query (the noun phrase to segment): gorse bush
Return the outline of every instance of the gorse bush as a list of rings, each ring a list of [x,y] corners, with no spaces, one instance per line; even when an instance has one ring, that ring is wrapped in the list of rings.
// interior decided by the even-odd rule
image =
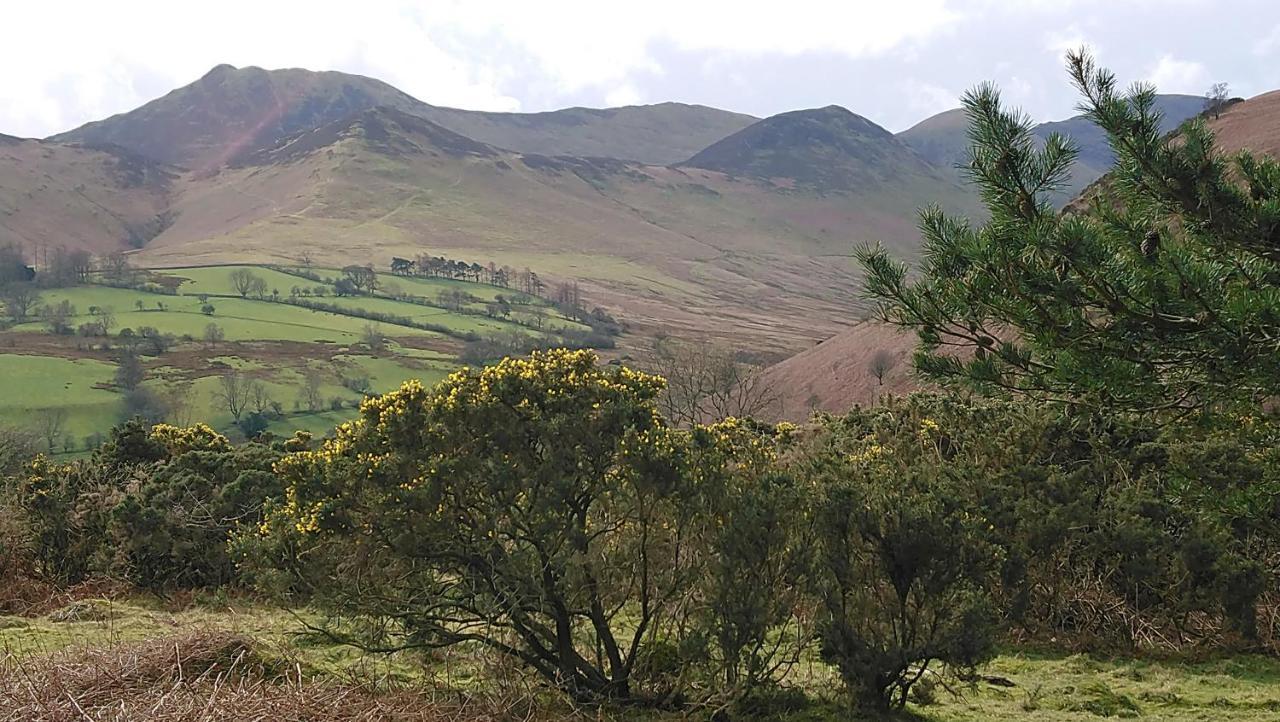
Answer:
[[[845,685],[859,701],[881,707],[902,708],[913,686],[935,662],[963,672],[993,656],[998,612],[989,595],[1001,553],[988,534],[991,527],[968,490],[978,485],[976,470],[955,452],[940,422],[908,406],[862,423],[856,417],[824,428],[801,463],[813,485],[817,550],[815,592],[822,607],[820,630],[822,656],[836,666]]]
[[[792,446],[795,428],[785,424],[777,427],[736,419],[729,419],[712,425],[693,427],[688,437],[695,463],[691,467],[699,485],[712,491],[706,511],[711,517],[705,551],[704,587],[699,593],[703,607],[699,625],[707,636],[712,671],[720,672],[718,682],[726,691],[749,694],[777,683],[790,666],[798,662],[812,638],[812,618],[806,611],[813,542],[810,489],[780,465],[780,457]]]
[[[152,429],[151,438],[165,448],[167,461],[150,470],[111,511],[110,533],[130,580],[149,589],[196,588],[222,585],[234,581],[235,571],[227,546],[228,535],[241,522],[253,523],[266,499],[280,495],[280,486],[272,468],[280,452],[258,443],[233,448],[225,438],[202,426],[184,429],[161,425]]]
[[[918,395],[795,428],[735,419],[677,430],[655,411],[662,380],[618,366],[598,366],[592,352],[559,350],[456,373],[431,390],[411,381],[395,393],[365,400],[359,416],[316,449],[306,437],[236,446],[209,429],[123,424],[86,460],[58,465],[40,456],[8,483],[5,506],[22,514],[20,548],[44,578],[69,584],[107,573],[155,590],[251,583],[329,612],[323,632],[368,650],[426,649],[462,645],[510,658],[576,699],[658,705],[773,698],[794,663],[820,656],[835,667],[852,701],[883,708],[903,706],[918,680],[966,674],[990,656],[1003,631],[1097,648],[1220,642],[1274,643],[1257,626],[1257,604],[1275,588],[1280,426],[1265,416],[1159,428],[1122,416],[1071,413],[1023,402]]]
[[[825,422],[824,447],[805,453],[805,464],[836,465],[838,475],[863,488],[876,479],[870,468],[848,468],[855,460],[864,467],[905,461],[936,467],[925,474],[984,523],[981,540],[998,548],[998,574],[987,586],[1005,620],[1032,635],[1072,637],[1083,643],[1130,646],[1144,643],[1139,634],[1155,631],[1177,644],[1220,632],[1218,623],[1196,624],[1194,620],[1218,620],[1248,640],[1256,634],[1256,604],[1263,590],[1274,585],[1262,564],[1277,554],[1275,512],[1280,495],[1274,421],[1257,418],[1216,426],[1154,428],[1133,418],[1067,415],[1039,405],[996,401],[964,401],[944,396],[915,396]],[[1101,606],[1116,610],[1110,617],[1088,612]]]
[[[378,648],[439,647],[471,642],[515,659],[578,699],[645,699],[635,676],[649,645],[672,634],[683,601],[698,580],[699,557],[688,547],[704,534],[706,500],[685,471],[687,459],[677,434],[666,427],[652,405],[662,381],[624,368],[598,368],[590,352],[550,351],[476,371],[461,370],[430,392],[414,382],[362,406],[359,420],[343,426],[320,450],[287,456],[278,466],[287,490],[263,525],[260,543],[289,545],[297,550],[298,585],[335,612],[387,620],[386,638]],[[647,701],[660,704],[672,690],[652,689]]]
[[[60,464],[39,456],[12,482],[8,495],[24,515],[31,539],[28,547],[46,578],[70,585],[95,575],[115,576],[151,590],[212,586],[234,582],[235,573],[227,543],[229,532],[241,523],[255,524],[265,499],[279,494],[279,483],[271,467],[282,451],[258,443],[234,447],[225,438],[203,425],[184,429],[163,425],[151,427],[137,419],[118,426],[89,459]]]

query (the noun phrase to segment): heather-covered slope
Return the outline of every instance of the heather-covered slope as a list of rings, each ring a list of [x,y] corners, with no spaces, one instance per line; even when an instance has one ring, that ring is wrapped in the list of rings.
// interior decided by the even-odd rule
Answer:
[[[167,197],[176,177],[174,170],[117,148],[91,149],[0,136],[0,244],[15,243],[32,255],[58,246],[100,253],[139,247],[161,232],[167,223]]]

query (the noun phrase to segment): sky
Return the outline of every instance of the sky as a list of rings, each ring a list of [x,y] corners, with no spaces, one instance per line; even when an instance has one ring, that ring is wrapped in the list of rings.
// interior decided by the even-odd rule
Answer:
[[[345,71],[379,78],[428,103],[481,110],[540,111],[578,105],[594,107],[674,101],[702,104],[762,116],[803,108],[839,104],[896,132],[957,104],[962,92],[982,81],[995,81],[1008,101],[1041,121],[1073,116],[1077,99],[1063,72],[1064,51],[1085,45],[1124,82],[1152,81],[1160,91],[1202,95],[1213,82],[1227,82],[1235,96],[1248,97],[1280,87],[1280,0],[733,0],[593,0],[406,0],[153,2],[149,0],[5,0],[5,38],[0,41],[0,133],[38,138],[136,107],[196,79],[218,64]]]

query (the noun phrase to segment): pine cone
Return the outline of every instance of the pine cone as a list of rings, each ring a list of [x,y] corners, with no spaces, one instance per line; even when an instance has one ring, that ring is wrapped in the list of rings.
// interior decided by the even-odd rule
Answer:
[[[1160,237],[1159,232],[1153,229],[1148,232],[1140,245],[1140,251],[1143,256],[1147,258],[1153,258],[1159,250]]]

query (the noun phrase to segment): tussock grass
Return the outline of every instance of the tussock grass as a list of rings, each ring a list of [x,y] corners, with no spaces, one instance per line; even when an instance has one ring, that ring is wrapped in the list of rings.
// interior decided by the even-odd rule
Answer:
[[[552,720],[578,717],[573,711],[533,703],[527,694],[466,695],[431,687],[379,691],[370,685],[307,677],[301,666],[262,653],[249,637],[227,632],[195,631],[174,636],[102,647],[74,648],[35,658],[11,656],[0,659],[0,718],[1,722],[72,720],[136,720],[171,721],[216,720],[220,722],[271,720],[429,720],[436,722],[495,720]]]
[[[223,595],[181,595],[165,599],[117,595],[112,602],[88,595],[88,589],[53,600],[40,616],[0,617],[0,722],[23,720],[206,720],[224,722],[247,720],[450,720],[675,722],[711,719],[717,709],[667,712],[612,708],[576,709],[509,662],[467,647],[422,654],[369,655],[304,632],[303,621],[315,621],[315,611],[281,609]],[[1280,719],[1280,660],[1261,655],[1144,659],[1009,649],[969,683],[939,687],[912,700],[904,719],[938,722],[1075,722],[1135,716],[1176,722],[1224,719],[1258,722]],[[719,713],[734,721],[825,722],[862,720],[846,705],[829,670],[815,658],[795,667],[785,689]],[[105,618],[79,618],[53,622],[69,610],[105,608]]]

